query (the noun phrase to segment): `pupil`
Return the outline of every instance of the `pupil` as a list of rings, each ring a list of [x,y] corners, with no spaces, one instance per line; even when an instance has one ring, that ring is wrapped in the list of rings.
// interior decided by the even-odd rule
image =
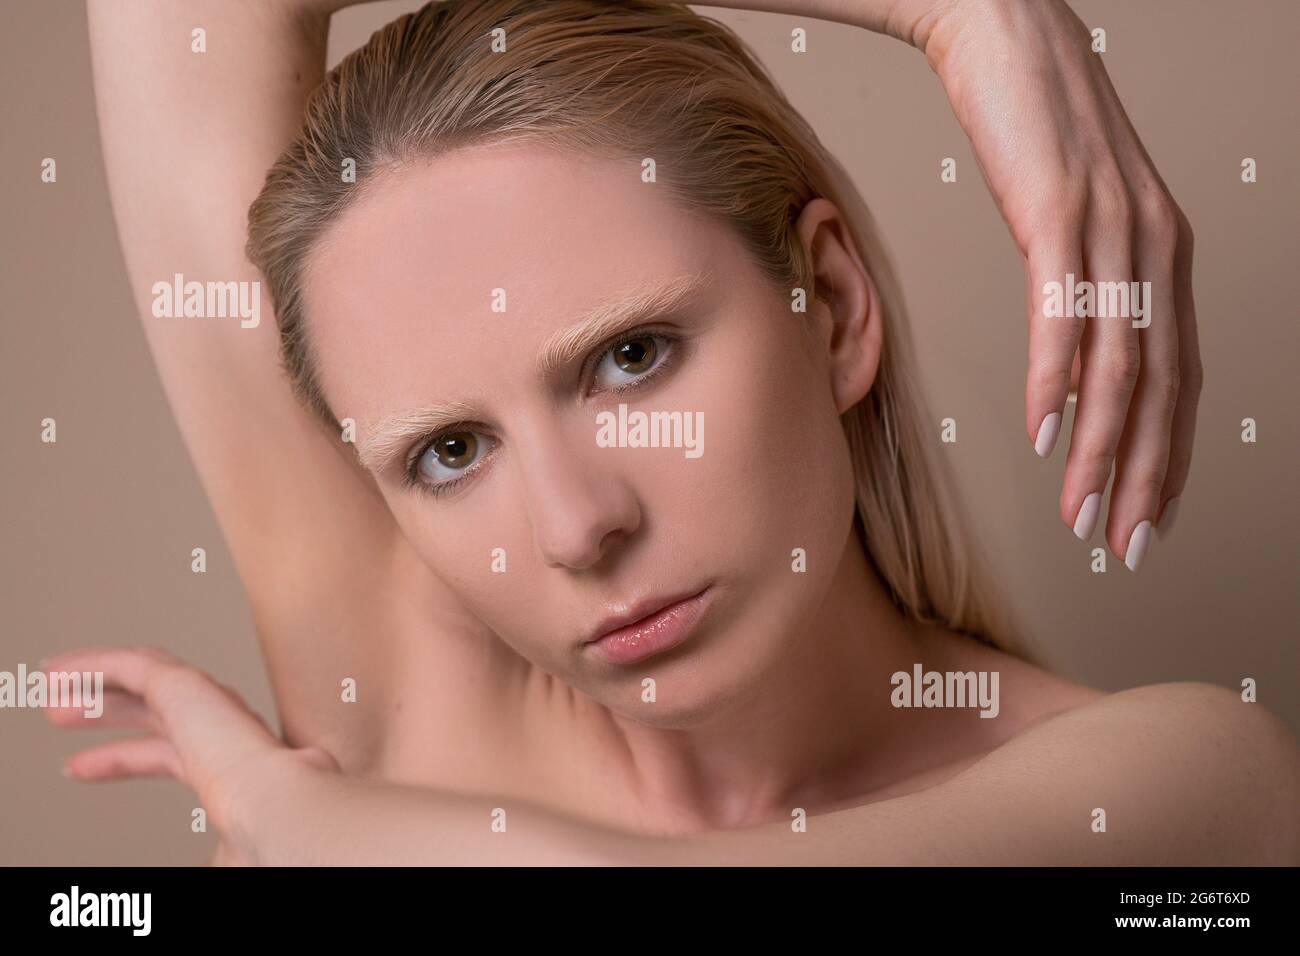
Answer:
[[[654,358],[654,344],[652,339],[642,338],[622,344],[617,350],[616,361],[624,371],[640,371]]]
[[[439,457],[443,459],[444,464],[453,467],[460,467],[466,458],[472,457],[475,441],[472,435],[466,434],[456,434],[443,439]]]

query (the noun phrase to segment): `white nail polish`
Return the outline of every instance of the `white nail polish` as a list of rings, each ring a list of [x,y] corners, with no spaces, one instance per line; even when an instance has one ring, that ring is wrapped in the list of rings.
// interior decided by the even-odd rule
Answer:
[[[1097,492],[1093,492],[1086,497],[1079,510],[1073,530],[1077,537],[1085,541],[1089,539],[1095,529],[1099,515],[1101,494]]]
[[[1150,520],[1144,520],[1133,530],[1125,555],[1125,563],[1130,571],[1137,571],[1146,551],[1152,526]]]
[[[1041,423],[1035,442],[1035,451],[1041,457],[1047,457],[1053,450],[1061,427],[1062,415],[1058,412],[1053,412],[1046,416]]]
[[[1156,527],[1157,536],[1162,540],[1166,539],[1172,528],[1177,515],[1181,497],[1174,497],[1167,502],[1161,515],[1159,523]]]

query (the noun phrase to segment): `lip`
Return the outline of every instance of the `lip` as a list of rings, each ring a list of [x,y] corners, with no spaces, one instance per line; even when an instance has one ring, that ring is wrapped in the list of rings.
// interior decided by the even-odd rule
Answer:
[[[687,639],[701,616],[711,596],[711,585],[688,596],[663,599],[648,599],[638,602],[626,612],[606,617],[595,630],[595,636],[584,644],[612,663],[621,664],[635,663],[676,647]]]

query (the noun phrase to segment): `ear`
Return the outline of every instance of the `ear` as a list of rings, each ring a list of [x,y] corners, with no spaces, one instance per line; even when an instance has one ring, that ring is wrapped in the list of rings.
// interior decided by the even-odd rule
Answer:
[[[794,228],[814,273],[813,307],[810,311],[820,342],[828,348],[833,394],[839,413],[843,414],[864,398],[873,384],[878,371],[883,338],[883,321],[877,292],[853,241],[847,222],[836,205],[823,197],[810,200],[799,216]]]

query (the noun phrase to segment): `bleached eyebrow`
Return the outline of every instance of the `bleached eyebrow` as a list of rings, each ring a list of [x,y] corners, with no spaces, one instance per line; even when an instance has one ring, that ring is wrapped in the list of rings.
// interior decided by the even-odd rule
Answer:
[[[373,474],[379,475],[404,454],[406,447],[415,440],[472,418],[474,413],[472,407],[459,403],[446,403],[413,410],[389,417],[362,435],[358,444],[358,456],[362,465]]]
[[[711,276],[706,271],[681,276],[663,285],[636,291],[591,310],[584,318],[572,327],[554,336],[543,346],[538,358],[538,372],[544,377],[550,377],[557,371],[619,333],[670,315],[679,311],[694,299]]]
[[[635,291],[593,309],[576,324],[549,339],[539,353],[537,368],[541,376],[548,377],[621,332],[671,316],[689,305],[712,275],[704,271],[680,276],[665,284]],[[381,474],[403,455],[408,446],[418,439],[475,418],[477,413],[472,407],[462,403],[443,403],[400,413],[384,419],[370,429],[364,429],[356,447],[361,465],[375,475]]]

